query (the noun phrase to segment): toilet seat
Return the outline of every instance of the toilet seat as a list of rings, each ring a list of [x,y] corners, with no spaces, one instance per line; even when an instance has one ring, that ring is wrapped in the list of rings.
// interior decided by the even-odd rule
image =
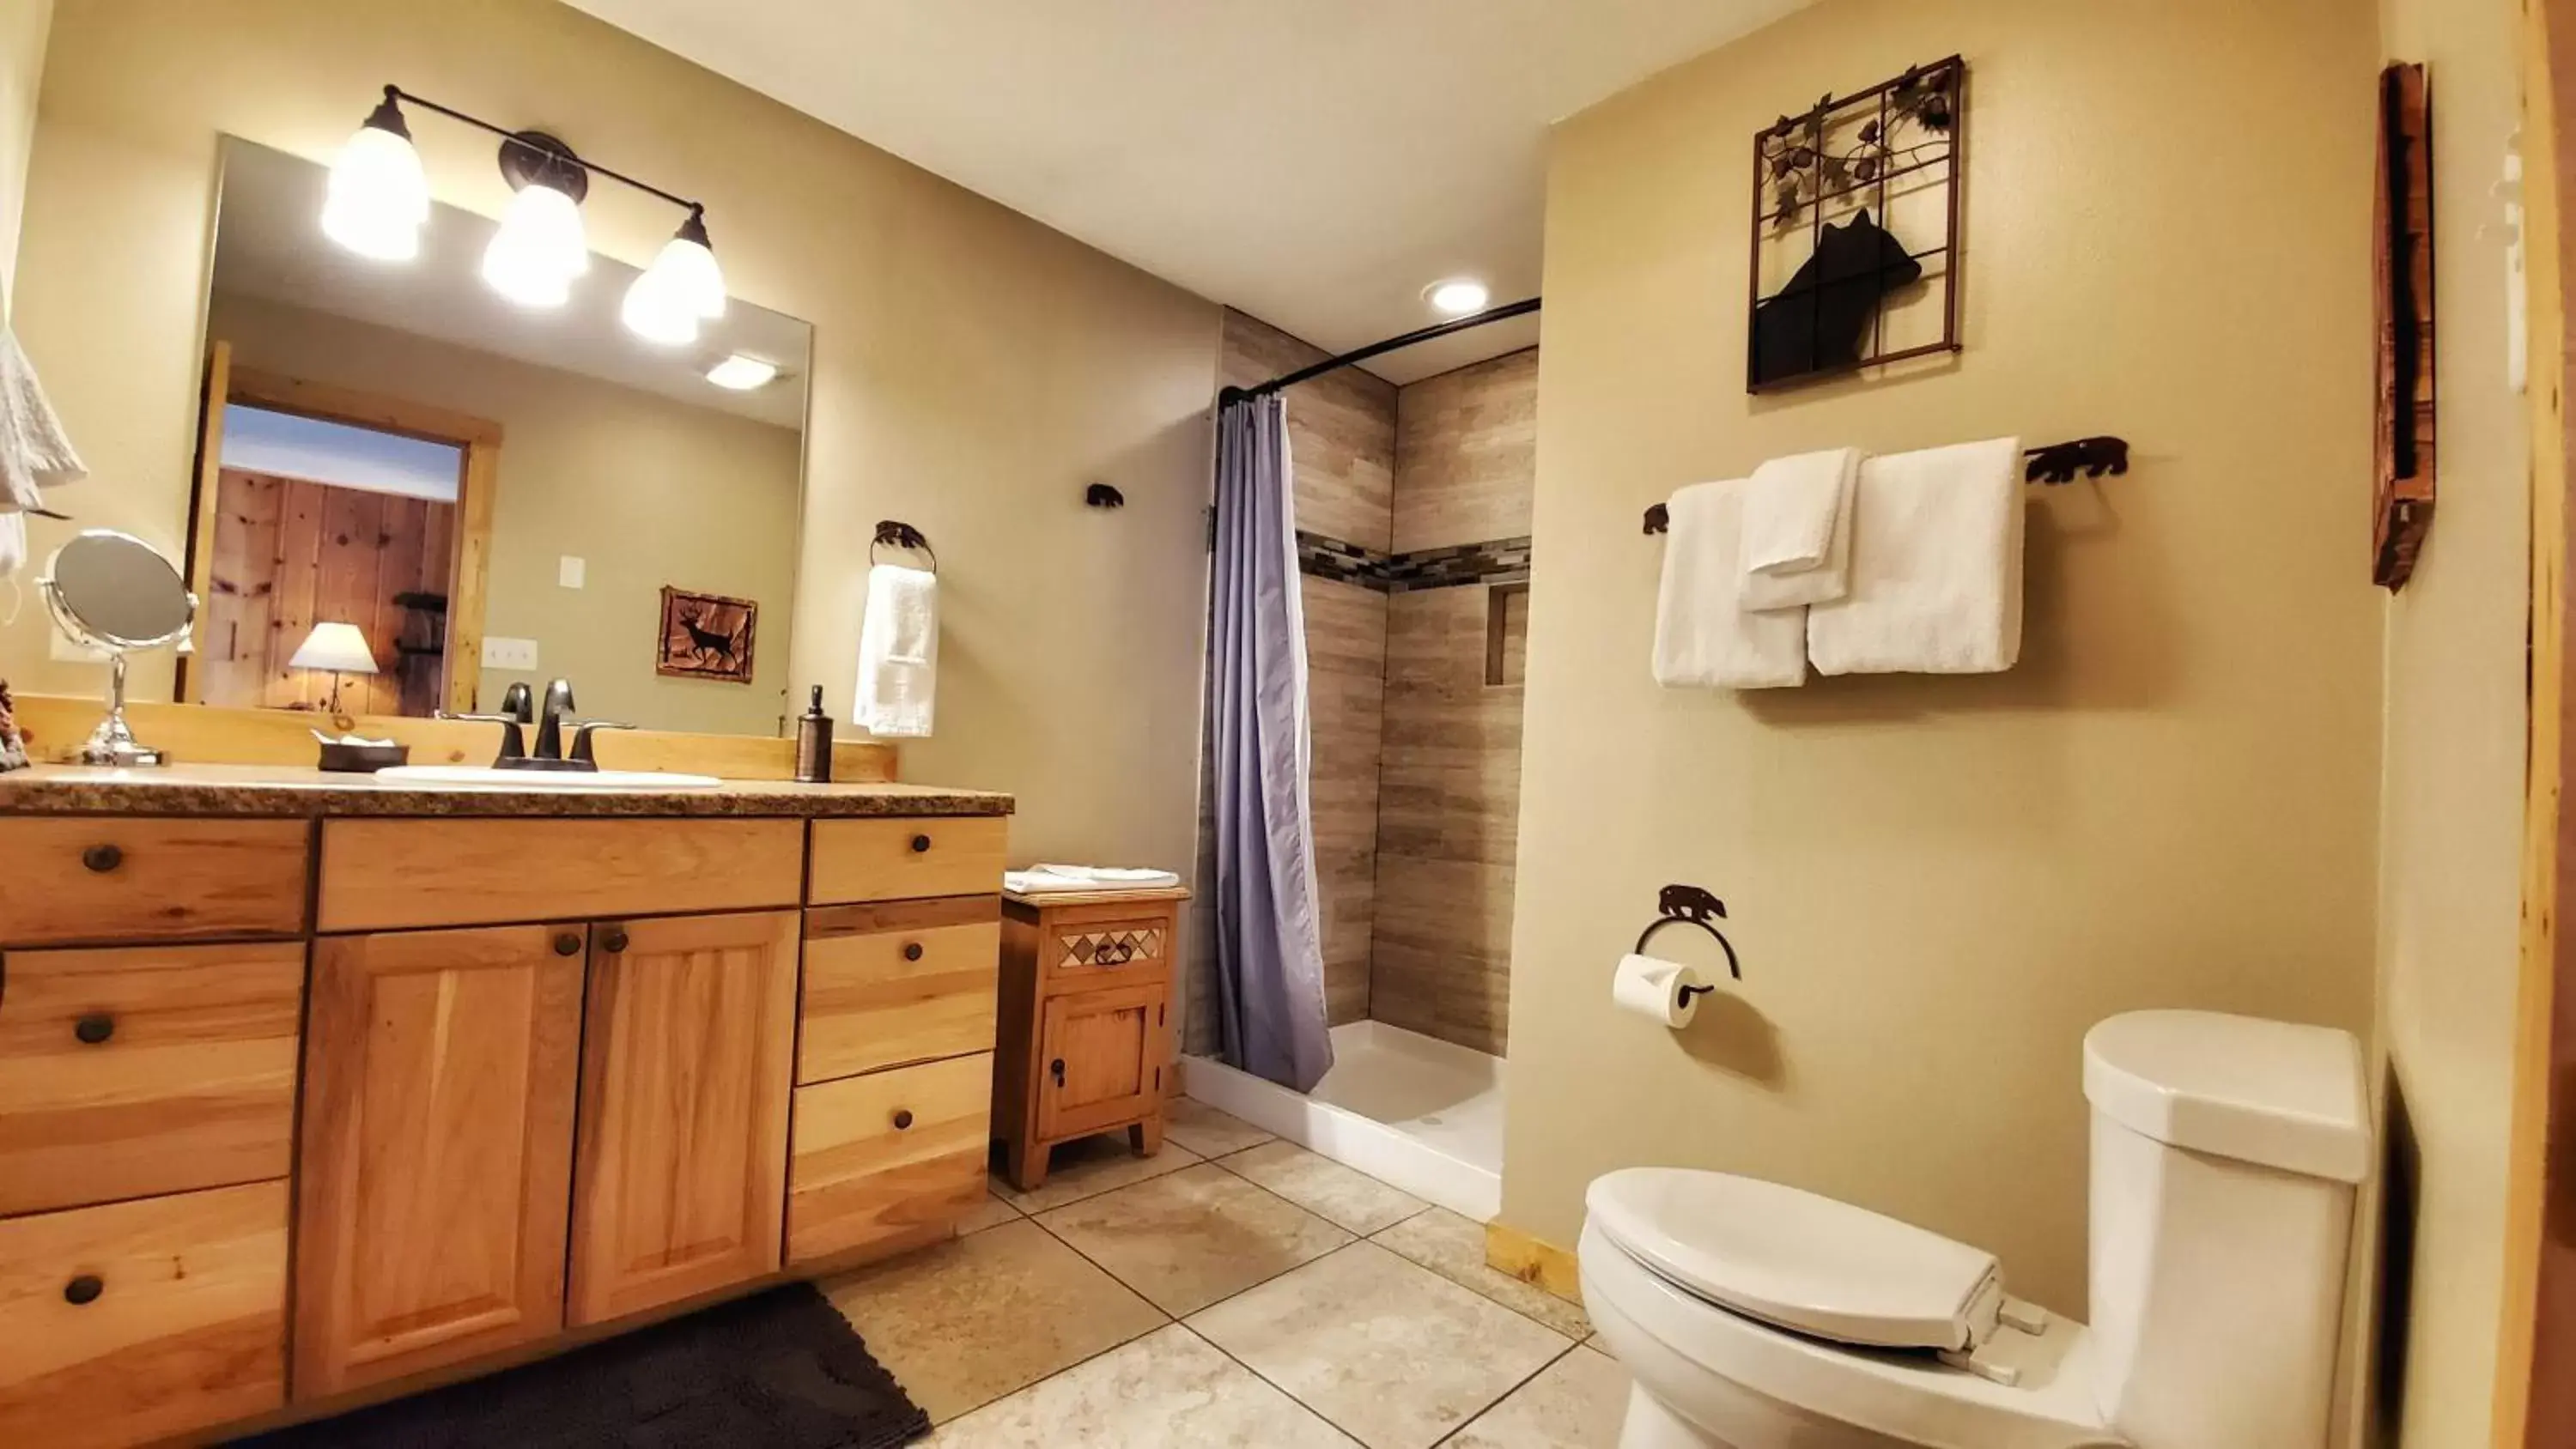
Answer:
[[[1585,1305],[1604,1340],[1641,1380],[1656,1380],[1658,1400],[1678,1414],[1742,1415],[1748,1397],[1772,1405],[1773,1422],[1806,1424],[1804,1443],[1840,1442],[1819,1436],[1823,1426],[1843,1425],[1928,1449],[2122,1449],[2126,1441],[2105,1425],[2091,1395],[2093,1342],[2087,1329],[2054,1315],[2040,1333],[1999,1332],[1985,1351],[2014,1371],[2015,1384],[2000,1384],[1924,1350],[1879,1350],[1829,1342],[1773,1326],[1691,1292],[1610,1241],[1597,1217],[1586,1224],[1579,1253]]]
[[[1673,1168],[1633,1168],[1602,1175],[1587,1190],[1588,1219],[1627,1255],[1694,1296],[1763,1322],[1839,1343],[1875,1348],[1971,1351],[1992,1335],[2004,1301],[1998,1262],[1992,1254],[1847,1203],[1760,1179]]]

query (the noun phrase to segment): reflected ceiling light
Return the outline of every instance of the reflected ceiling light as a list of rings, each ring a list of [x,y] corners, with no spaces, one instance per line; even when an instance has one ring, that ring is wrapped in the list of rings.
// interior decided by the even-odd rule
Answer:
[[[340,244],[371,258],[410,259],[419,253],[418,231],[431,211],[426,180],[400,105],[415,106],[501,136],[499,167],[516,192],[484,254],[479,270],[488,283],[512,301],[531,307],[560,307],[569,297],[571,281],[588,270],[589,256],[580,209],[592,176],[605,176],[682,208],[688,215],[647,271],[630,288],[620,310],[626,326],[652,342],[675,346],[696,340],[701,322],[722,317],[727,301],[721,272],[711,252],[701,204],[578,156],[561,140],[538,131],[514,131],[388,85],[383,99],[335,164],[322,220],[324,231]]]
[[[750,391],[766,385],[778,375],[779,369],[775,364],[741,354],[734,354],[717,363],[706,375],[711,383],[731,390]]]
[[[429,216],[430,198],[424,170],[397,102],[398,91],[387,86],[385,97],[343,148],[330,173],[320,226],[330,239],[360,256],[386,261],[410,261],[419,255],[419,231]]]
[[[1466,278],[1457,278],[1436,283],[1426,289],[1425,296],[1434,309],[1446,315],[1461,316],[1481,311],[1487,306],[1490,296],[1489,289],[1481,282]]]

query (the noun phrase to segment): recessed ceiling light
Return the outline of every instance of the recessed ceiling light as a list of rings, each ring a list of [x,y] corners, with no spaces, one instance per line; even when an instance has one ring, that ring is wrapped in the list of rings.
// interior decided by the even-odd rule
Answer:
[[[775,364],[736,353],[716,364],[706,375],[711,383],[731,390],[748,391],[764,386],[776,377],[779,369]]]
[[[1491,296],[1486,285],[1473,279],[1460,278],[1439,282],[1426,289],[1425,296],[1435,310],[1451,316],[1461,316],[1484,310]]]

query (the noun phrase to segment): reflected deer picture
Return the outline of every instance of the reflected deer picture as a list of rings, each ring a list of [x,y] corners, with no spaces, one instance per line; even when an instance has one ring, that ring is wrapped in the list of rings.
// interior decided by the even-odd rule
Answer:
[[[661,626],[656,667],[657,674],[749,684],[752,678],[757,605],[754,601],[685,591],[666,586],[662,589]]]

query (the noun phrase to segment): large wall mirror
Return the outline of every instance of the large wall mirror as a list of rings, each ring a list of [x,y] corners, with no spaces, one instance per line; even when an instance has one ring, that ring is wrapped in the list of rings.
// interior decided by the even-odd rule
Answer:
[[[583,715],[675,731],[777,734],[786,711],[788,634],[798,548],[810,327],[736,300],[689,345],[658,346],[622,326],[618,309],[636,270],[598,255],[559,307],[527,308],[494,292],[478,271],[495,222],[436,204],[415,258],[393,263],[355,255],[322,235],[326,168],[237,138],[226,142],[207,321],[208,379],[192,515],[189,575],[204,602],[193,652],[182,664],[181,698],[221,706],[324,709],[336,690],[343,712],[412,715],[495,708],[511,683],[572,679]],[[336,624],[354,627],[375,672],[359,666]]]

